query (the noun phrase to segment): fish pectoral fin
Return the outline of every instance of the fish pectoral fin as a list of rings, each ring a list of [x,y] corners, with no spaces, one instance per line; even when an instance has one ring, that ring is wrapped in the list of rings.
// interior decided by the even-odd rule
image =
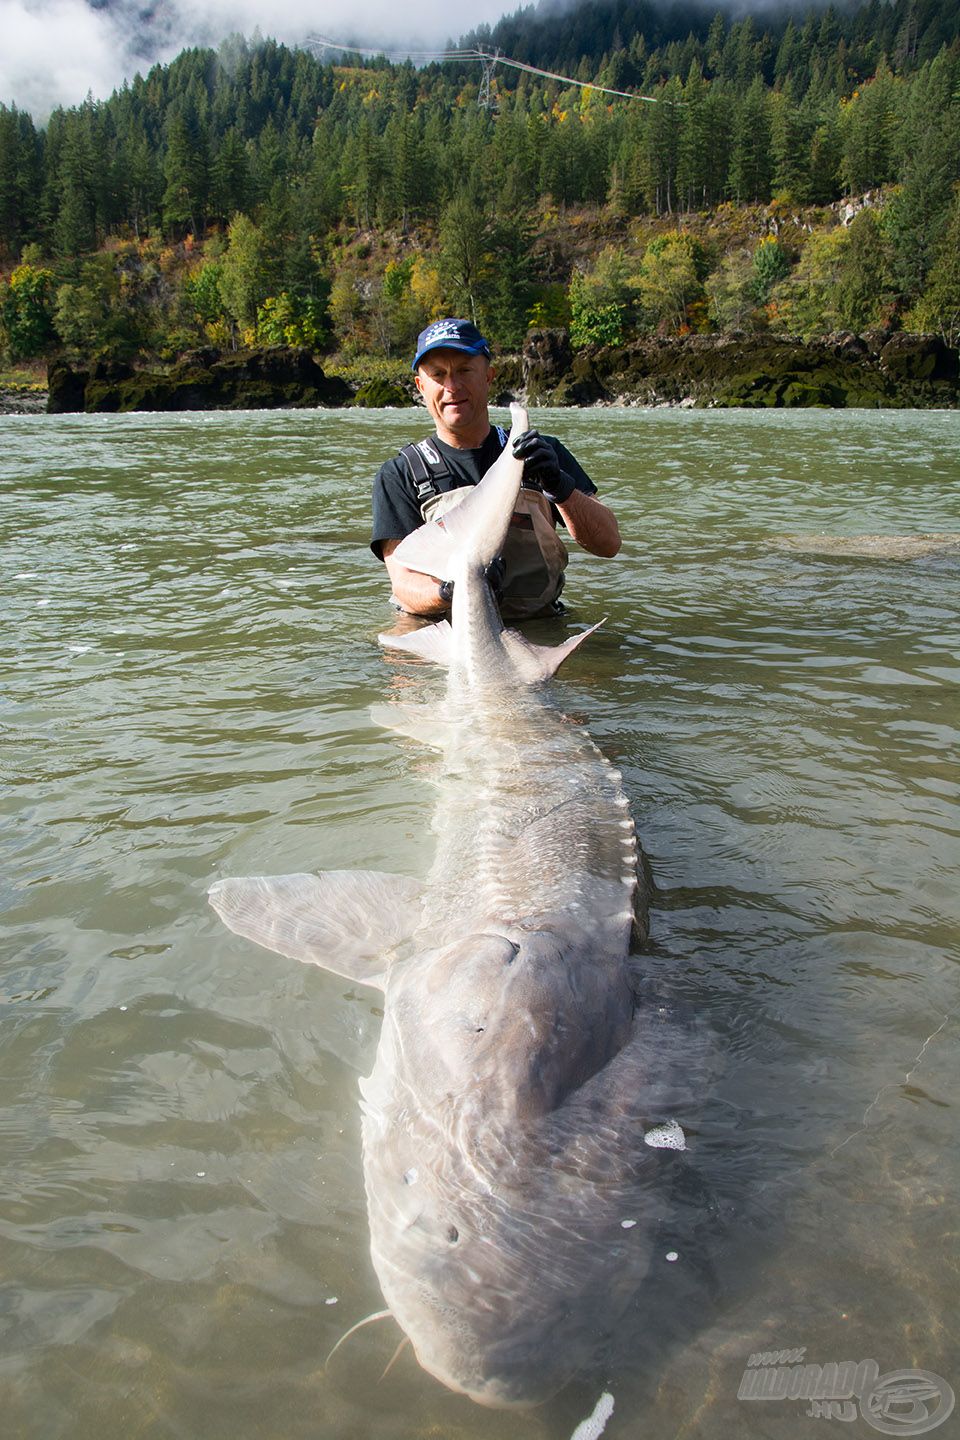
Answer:
[[[409,877],[359,870],[287,875],[225,878],[214,883],[207,894],[212,906],[230,930],[282,955],[319,966],[352,981],[383,989],[390,953],[413,933],[421,915],[422,884]]]
[[[602,620],[587,630],[576,635],[557,647],[545,647],[534,644],[516,630],[505,630],[501,636],[501,640],[520,679],[529,684],[534,684],[550,678],[569,655],[589,636],[603,624]]]
[[[379,642],[387,648],[403,650],[439,664],[449,666],[452,660],[452,629],[449,622],[445,619],[433,624],[399,635],[395,635],[388,632],[378,636]]]
[[[392,555],[409,570],[434,576],[443,580],[453,579],[456,548],[449,526],[451,518],[456,512],[456,506],[445,515],[443,525],[438,521],[429,521],[403,539]]]
[[[435,748],[443,749],[449,741],[451,725],[439,718],[434,707],[419,704],[390,702],[373,704],[368,711],[371,719],[376,725]]]

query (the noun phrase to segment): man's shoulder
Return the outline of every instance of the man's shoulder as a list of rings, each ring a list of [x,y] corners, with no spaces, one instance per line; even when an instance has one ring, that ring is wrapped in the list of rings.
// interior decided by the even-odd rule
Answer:
[[[392,463],[397,464],[402,463],[406,453],[414,449],[428,450],[436,448],[436,437],[432,435],[426,435],[406,441],[385,463]]]
[[[377,479],[406,481],[410,478],[410,466],[407,452],[414,448],[430,445],[431,437],[427,436],[416,440],[411,440],[401,447],[397,452],[382,463],[378,472]]]

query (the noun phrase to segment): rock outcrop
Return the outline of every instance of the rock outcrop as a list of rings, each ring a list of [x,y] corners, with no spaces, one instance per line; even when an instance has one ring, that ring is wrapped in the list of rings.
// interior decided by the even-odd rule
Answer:
[[[0,415],[15,415],[44,413],[47,408],[47,391],[37,386],[19,386],[0,387]]]
[[[353,399],[353,405],[363,408],[398,408],[414,406],[415,402],[411,394],[399,385],[384,379],[376,379],[359,389]]]
[[[767,334],[720,336],[693,335],[680,339],[645,339],[624,347],[605,347],[573,353],[565,331],[537,330],[529,333],[522,356],[522,390],[530,404],[571,405],[606,404],[738,407],[952,407],[960,404],[958,355],[935,336],[878,333],[866,335],[838,334],[813,342]]]
[[[598,404],[642,406],[940,408],[960,406],[960,357],[938,337],[880,331],[832,335],[813,342],[773,334],[693,335],[678,339],[646,338],[625,346],[573,351],[567,330],[556,328],[529,331],[521,354],[498,357],[492,399],[500,406],[517,397],[532,405],[583,406]],[[138,370],[120,363],[99,361],[84,369],[58,359],[49,366],[49,409],[51,413],[334,407],[354,404],[369,407],[412,405],[412,386],[376,378],[355,393],[343,379],[327,376],[308,349],[278,348],[227,353],[201,349],[185,355],[167,371]]]
[[[352,389],[341,379],[327,376],[308,349],[280,347],[270,349],[221,353],[213,349],[186,353],[167,371],[138,370],[118,362],[95,362],[87,369],[71,367],[65,360],[54,361],[48,369],[49,412],[124,413],[134,411],[173,411],[337,407],[352,403]]]

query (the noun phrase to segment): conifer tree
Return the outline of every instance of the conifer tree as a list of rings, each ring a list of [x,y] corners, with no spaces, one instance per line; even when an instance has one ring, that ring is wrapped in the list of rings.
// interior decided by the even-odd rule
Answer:
[[[800,86],[800,78],[797,73],[798,65],[803,59],[799,38],[791,16],[777,48],[774,64],[774,77],[778,87],[783,88],[789,80],[795,88]]]
[[[859,194],[891,182],[894,177],[894,141],[899,119],[898,110],[898,91],[901,87],[885,63],[881,63],[873,79],[859,89],[842,112],[842,141],[841,174],[845,188],[851,193]]]
[[[678,78],[674,77],[658,91],[656,106],[651,106],[645,129],[646,190],[650,206],[658,214],[673,212],[677,202],[677,176],[680,153],[682,87]]]
[[[15,256],[37,233],[39,218],[39,203],[42,179],[41,169],[42,139],[35,130],[29,114],[19,111],[15,105],[8,109],[0,103],[0,255]]]
[[[737,203],[769,200],[772,174],[771,156],[772,152],[768,97],[761,77],[757,75],[751,83],[738,109],[730,167],[729,186],[730,192]]]
[[[384,159],[384,213],[389,222],[400,224],[401,232],[405,233],[422,197],[424,172],[422,148],[416,120],[408,112],[394,113],[388,122],[383,137]]]
[[[56,182],[59,200],[54,228],[55,247],[60,256],[73,256],[92,250],[96,241],[93,181],[95,162],[88,129],[82,111],[69,116],[65,121]]]
[[[841,155],[841,142],[835,110],[831,107],[817,106],[809,95],[806,103],[810,113],[820,115],[810,144],[809,181],[808,200],[814,204],[825,204],[837,198],[840,189],[839,170]]]
[[[21,227],[19,187],[17,183],[17,173],[19,154],[19,139],[16,126],[16,110],[11,111],[0,104],[0,249],[12,255],[18,247]]]
[[[208,188],[208,167],[205,147],[198,133],[198,126],[181,113],[175,113],[169,124],[163,172],[166,183],[162,200],[163,222],[169,232],[186,226],[196,236],[201,233]]]
[[[874,211],[867,208],[855,216],[848,228],[848,242],[842,253],[834,303],[838,323],[842,328],[858,332],[889,321],[892,308],[893,291],[890,243]]]
[[[956,189],[951,207],[927,279],[927,284],[912,318],[919,329],[939,333],[946,344],[955,347],[960,345],[960,189]]]
[[[894,269],[906,300],[913,301],[923,292],[946,223],[952,196],[952,187],[960,177],[960,60],[943,51],[934,62],[923,68],[911,85],[901,140],[901,187],[889,206],[888,226],[894,245]],[[930,125],[930,114],[938,114],[938,124]]]
[[[707,103],[708,87],[703,79],[699,61],[694,61],[683,89],[677,167],[677,187],[680,206],[689,211],[708,204],[711,137],[710,115]]]
[[[795,102],[793,83],[788,79],[782,90],[773,92],[770,98],[771,143],[773,164],[772,187],[775,195],[785,195],[800,203],[808,201],[810,186],[810,145],[813,128],[807,110]]]
[[[225,224],[236,213],[245,210],[250,203],[252,189],[249,158],[245,144],[235,126],[231,125],[225,132],[213,157],[210,169],[210,195],[209,202],[211,214]]]
[[[710,85],[705,101],[705,117],[709,139],[707,154],[707,197],[710,204],[717,203],[726,195],[735,120],[735,97],[731,88],[722,82],[715,82]]]

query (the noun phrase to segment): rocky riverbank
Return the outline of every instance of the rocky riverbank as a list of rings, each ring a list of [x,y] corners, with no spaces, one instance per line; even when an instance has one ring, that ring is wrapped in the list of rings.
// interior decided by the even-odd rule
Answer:
[[[133,411],[173,411],[337,407],[353,402],[353,390],[341,379],[327,376],[309,350],[291,347],[226,353],[210,350],[190,352],[166,371],[153,371],[107,361],[95,362],[88,368],[70,366],[63,358],[51,363],[48,373],[49,413],[125,413]]]
[[[565,329],[530,331],[521,355],[498,357],[495,397],[500,404],[517,397],[533,405],[578,406],[596,405],[717,407],[938,408],[960,406],[960,356],[937,337],[883,332],[838,335],[812,342],[776,335],[694,336],[667,340],[646,339],[627,346],[574,352]],[[406,405],[415,403],[412,376],[392,382],[377,379],[357,389],[325,371],[309,351],[293,347],[222,354],[214,350],[192,352],[161,373],[102,361],[81,369],[58,359],[49,369],[50,413],[156,411]]]
[[[606,347],[574,354],[564,330],[530,331],[520,363],[520,373],[507,383],[519,383],[531,404],[687,405],[701,407],[939,407],[960,405],[960,357],[937,337],[878,332],[861,336],[845,334],[805,343],[796,338],[770,335],[716,336],[694,335],[679,339],[639,341],[627,347]]]
[[[46,412],[48,400],[46,388],[33,386],[0,386],[0,415],[35,414]]]

